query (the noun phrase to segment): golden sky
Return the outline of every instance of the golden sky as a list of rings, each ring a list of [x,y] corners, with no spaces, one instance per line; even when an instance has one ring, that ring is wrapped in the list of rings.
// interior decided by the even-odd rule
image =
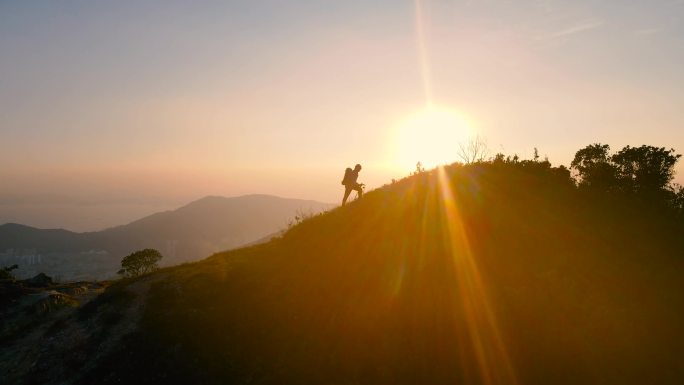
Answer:
[[[100,209],[87,220],[70,218],[67,209],[51,214],[32,214],[29,224],[71,227],[82,230],[116,224],[160,208],[170,208],[205,195],[233,195],[263,193],[333,202],[340,200],[340,181],[345,167],[361,162],[364,166],[360,179],[373,188],[408,174],[417,160],[429,165],[456,160],[457,142],[479,134],[493,151],[530,157],[535,146],[555,164],[569,164],[576,150],[593,142],[605,142],[616,150],[627,144],[667,146],[684,153],[684,2],[675,0],[643,1],[352,1],[292,1],[231,2],[129,1],[106,2],[0,2],[0,189],[0,222],[22,220],[21,204],[87,204]],[[101,205],[127,205],[128,209],[103,210]],[[436,113],[425,113],[428,103]]]

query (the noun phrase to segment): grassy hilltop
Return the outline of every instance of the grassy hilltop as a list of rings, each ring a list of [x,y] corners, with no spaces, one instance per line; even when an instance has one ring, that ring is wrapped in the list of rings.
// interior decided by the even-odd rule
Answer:
[[[36,363],[24,376],[27,383],[88,383],[317,384],[434,384],[445,383],[492,384],[675,384],[684,376],[684,332],[684,279],[684,225],[677,211],[625,196],[592,194],[577,188],[566,169],[551,167],[548,162],[500,161],[465,166],[455,165],[418,174],[366,194],[362,200],[303,221],[280,238],[266,244],[218,254],[200,262],[164,269],[137,279],[116,282],[103,295],[74,312],[70,319],[46,332],[40,352],[32,356]]]

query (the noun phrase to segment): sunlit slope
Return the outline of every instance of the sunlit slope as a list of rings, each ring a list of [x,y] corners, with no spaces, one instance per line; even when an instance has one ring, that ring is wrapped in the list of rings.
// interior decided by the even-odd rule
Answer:
[[[453,167],[417,175],[370,193],[360,201],[303,222],[275,242],[217,255],[199,263],[164,270],[133,283],[148,284],[149,291],[132,290],[127,282],[110,289],[110,295],[132,292],[130,303],[141,307],[141,318],[124,337],[77,372],[83,383],[145,382],[150,383],[387,383],[430,384],[435,383],[510,384],[677,383],[683,377],[683,332],[682,238],[676,220],[610,199],[583,197],[576,191],[564,171],[532,164]],[[92,307],[108,310],[112,305],[103,300]]]

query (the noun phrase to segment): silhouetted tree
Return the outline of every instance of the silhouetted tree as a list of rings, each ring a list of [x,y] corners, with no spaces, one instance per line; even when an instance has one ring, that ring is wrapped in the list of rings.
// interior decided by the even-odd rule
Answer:
[[[144,249],[133,253],[123,258],[121,264],[122,269],[118,271],[118,274],[127,277],[133,277],[148,273],[158,269],[157,263],[164,257],[156,249]]]
[[[482,162],[486,160],[489,153],[489,149],[487,145],[486,141],[479,136],[478,136],[469,140],[465,143],[460,143],[458,149],[457,154],[464,164],[470,164],[478,162]]]
[[[669,191],[669,185],[674,176],[674,166],[681,155],[675,153],[674,149],[667,150],[663,147],[656,147],[643,145],[639,147],[633,147],[627,146],[611,157],[616,168],[622,189],[626,191],[652,195]]]
[[[682,206],[682,189],[671,184],[674,174],[674,167],[681,155],[675,154],[675,150],[645,145],[638,147],[627,146],[613,155],[609,154],[610,146],[603,144],[592,144],[580,150],[576,154],[570,166],[577,171],[579,179],[579,187],[596,192],[619,192],[626,196],[632,196],[654,205],[666,204],[678,208]]]
[[[618,185],[618,177],[617,179],[618,170],[612,162],[611,157],[609,153],[610,149],[610,145],[597,143],[588,146],[577,151],[571,164],[571,168],[576,170],[579,178],[579,186],[597,191],[602,191],[604,192],[616,189]]]

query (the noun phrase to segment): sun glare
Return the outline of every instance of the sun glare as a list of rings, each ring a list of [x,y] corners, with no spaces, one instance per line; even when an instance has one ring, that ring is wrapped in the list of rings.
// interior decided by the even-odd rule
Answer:
[[[399,122],[396,129],[395,164],[402,169],[414,169],[418,161],[426,168],[432,168],[439,165],[456,162],[458,145],[468,140],[473,134],[469,125],[462,115],[451,109],[434,106],[428,106]]]

